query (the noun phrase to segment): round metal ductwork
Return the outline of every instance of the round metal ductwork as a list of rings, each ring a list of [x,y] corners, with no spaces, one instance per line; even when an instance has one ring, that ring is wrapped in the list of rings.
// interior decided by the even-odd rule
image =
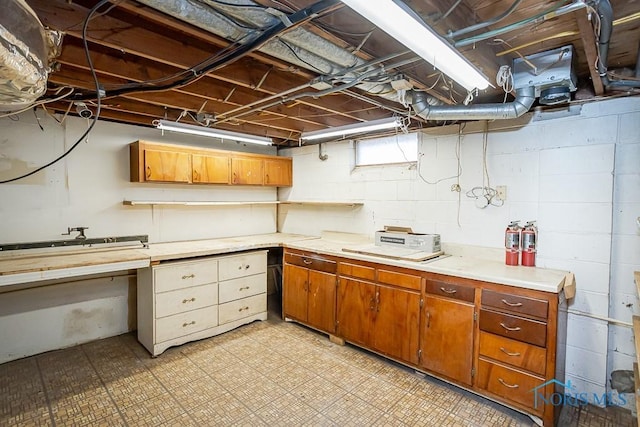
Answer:
[[[554,86],[541,90],[539,99],[539,103],[545,105],[554,105],[571,101],[570,87],[566,86]]]

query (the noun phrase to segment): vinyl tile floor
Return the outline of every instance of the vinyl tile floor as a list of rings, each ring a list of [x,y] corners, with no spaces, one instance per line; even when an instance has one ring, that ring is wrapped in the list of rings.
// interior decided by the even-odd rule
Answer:
[[[135,334],[127,334],[18,360],[0,365],[0,426],[327,426],[535,426],[529,418],[517,412],[432,378],[419,375],[413,371],[357,348],[332,344],[325,336],[296,324],[284,322],[270,312],[270,320],[250,324],[216,337],[175,347],[154,359],[137,341]],[[560,425],[579,426],[613,426],[636,425],[630,413],[588,407],[563,411]]]

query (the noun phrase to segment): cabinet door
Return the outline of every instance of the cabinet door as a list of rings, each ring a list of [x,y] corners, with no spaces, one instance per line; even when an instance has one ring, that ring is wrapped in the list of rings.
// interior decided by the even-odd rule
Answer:
[[[264,159],[264,185],[275,186],[292,186],[292,158],[283,158],[281,159]]]
[[[186,183],[190,182],[190,163],[189,154],[177,152],[145,149],[144,152],[145,181],[170,182],[182,182]]]
[[[373,331],[374,336],[373,343],[374,349],[393,358],[418,365],[419,336],[420,294],[416,292],[411,292],[379,285],[376,289],[375,298],[376,302],[375,307]]]
[[[338,283],[337,306],[338,335],[343,338],[354,343],[370,346],[371,340],[372,315],[375,308],[375,285],[357,280],[341,278]]]
[[[313,270],[309,270],[308,281],[308,323],[312,326],[330,333],[335,333],[335,316],[336,294],[336,275]]]
[[[222,184],[229,184],[230,166],[230,160],[228,156],[208,155],[192,154],[192,183],[199,183]]]
[[[468,303],[449,299],[425,296],[421,346],[422,350],[421,366],[429,370],[446,376],[454,380],[470,385],[472,381],[471,373],[472,369],[473,337],[474,319],[473,321],[474,306]]]
[[[288,264],[285,264],[283,275],[284,279],[283,288],[283,308],[284,316],[305,322],[307,321],[308,301],[307,295],[308,281],[308,269]]]
[[[263,185],[263,160],[254,158],[233,157],[231,162],[232,164],[232,184],[257,185]]]

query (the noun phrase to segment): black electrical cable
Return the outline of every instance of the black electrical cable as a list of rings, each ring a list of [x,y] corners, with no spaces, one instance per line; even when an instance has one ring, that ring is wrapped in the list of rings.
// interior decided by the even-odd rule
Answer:
[[[92,8],[87,15],[84,21],[82,32],[82,35],[86,58],[89,65],[96,91],[97,97],[97,108],[93,120],[86,130],[69,149],[57,158],[42,166],[30,172],[17,177],[1,181],[0,184],[10,183],[30,176],[35,174],[54,164],[63,159],[67,156],[84,140],[94,127],[97,121],[101,111],[101,104],[100,87],[96,72],[89,51],[87,39],[87,28],[92,15],[102,6],[110,2],[110,0],[102,0]]]
[[[281,38],[278,40],[286,47],[287,47],[296,58],[305,64],[311,67],[315,70],[322,74],[326,74],[324,71],[315,66],[311,63],[305,60],[299,56],[299,55],[291,45]]]
[[[159,86],[147,86],[142,83],[137,87],[120,88],[105,92],[105,97],[112,97],[135,92],[137,93],[157,91],[164,91],[186,85],[205,74],[235,61],[252,51],[257,49],[277,35],[293,26],[300,24],[316,17],[327,9],[340,3],[340,0],[321,0],[308,7],[300,10],[288,16],[290,24],[280,22],[270,27],[266,28],[263,32],[250,42],[242,45],[230,52],[220,57],[203,68],[194,71],[192,75],[173,83]],[[74,100],[88,100],[96,98],[95,94],[90,93],[71,98]]]

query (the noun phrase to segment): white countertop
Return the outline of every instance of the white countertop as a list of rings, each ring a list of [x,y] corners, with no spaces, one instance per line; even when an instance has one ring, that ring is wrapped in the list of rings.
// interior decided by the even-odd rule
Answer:
[[[215,239],[150,244],[148,249],[123,249],[107,251],[93,251],[55,254],[50,253],[44,254],[32,253],[22,256],[0,256],[0,286],[51,279],[148,267],[151,263],[195,257],[274,247],[283,247],[326,254],[352,259],[402,267],[422,271],[455,276],[536,290],[556,293],[561,291],[568,271],[518,266],[508,266],[501,262],[462,256],[447,256],[422,262],[398,260],[342,251],[346,247],[352,247],[371,243],[368,239],[345,233],[326,234],[323,238],[303,235],[280,233],[267,234]]]

